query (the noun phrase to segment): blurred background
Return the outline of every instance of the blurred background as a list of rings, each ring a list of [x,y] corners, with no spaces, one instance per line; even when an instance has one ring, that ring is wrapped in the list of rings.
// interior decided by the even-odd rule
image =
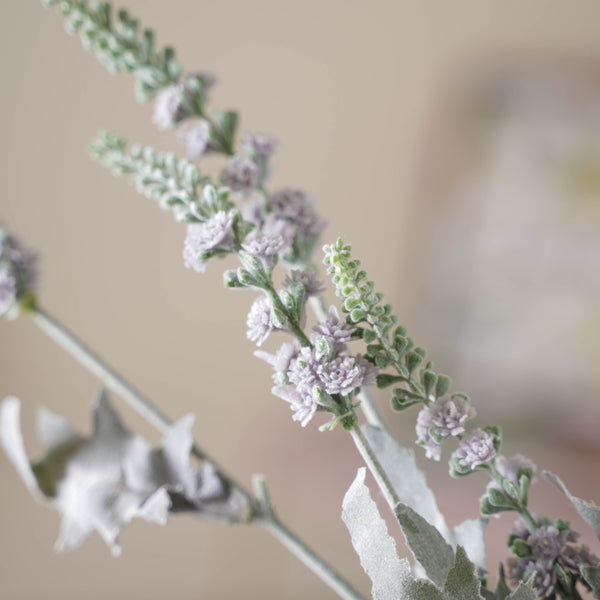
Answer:
[[[596,2],[533,0],[525,3],[402,1],[172,1],[130,0],[126,6],[145,26],[157,29],[159,45],[174,44],[185,70],[208,70],[219,75],[210,106],[241,110],[241,131],[266,133],[280,140],[270,186],[294,186],[311,192],[328,223],[324,243],[343,235],[418,344],[427,348],[438,370],[453,376],[455,390],[468,392],[477,406],[480,424],[499,423],[506,433],[506,453],[526,453],[541,467],[557,471],[576,495],[600,499],[600,374],[600,35],[600,7]],[[252,357],[253,346],[245,337],[245,317],[254,295],[223,290],[220,272],[229,265],[214,261],[202,277],[184,268],[181,257],[184,228],[88,157],[85,148],[98,130],[109,128],[133,141],[183,153],[171,133],[157,131],[151,123],[152,107],[136,104],[130,76],[112,77],[63,30],[62,19],[38,3],[10,1],[3,6],[0,65],[4,81],[0,104],[2,194],[0,220],[41,255],[40,302],[174,418],[194,411],[196,440],[245,484],[255,472],[265,473],[281,517],[366,594],[370,589],[339,518],[342,498],[360,463],[349,437],[341,429],[322,435],[313,421],[305,430],[291,421],[288,406],[270,394],[270,367]],[[0,455],[0,596],[12,599],[140,598],[331,598],[335,595],[261,529],[219,526],[190,517],[173,517],[166,528],[135,521],[122,535],[123,556],[116,560],[95,534],[77,551],[58,555],[51,549],[58,532],[59,515],[33,501],[6,458]],[[78,429],[89,431],[89,410],[99,384],[25,319],[0,323],[0,398],[12,393],[22,399],[25,440],[32,456],[42,451],[34,435],[34,415],[42,405],[67,416]],[[450,524],[476,515],[486,479],[477,476],[451,481],[443,463],[425,465]],[[540,480],[532,491],[532,507],[541,513],[569,518],[598,555],[600,547],[554,487]],[[511,518],[503,516],[488,526],[490,580],[507,552],[505,542]],[[403,445],[413,444],[416,411],[392,415],[385,393],[376,397]],[[115,403],[130,427],[157,443],[158,435],[115,399]],[[216,173],[222,164],[211,158],[204,168]]]

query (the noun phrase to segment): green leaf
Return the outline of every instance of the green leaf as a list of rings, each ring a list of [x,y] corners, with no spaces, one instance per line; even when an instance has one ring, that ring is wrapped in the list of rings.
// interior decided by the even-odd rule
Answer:
[[[454,565],[450,570],[446,579],[443,590],[451,600],[474,600],[482,598],[481,593],[481,583],[476,571],[475,565],[469,560],[463,547],[459,545],[456,549]]]
[[[582,570],[582,575],[584,580],[588,583],[592,590],[593,594],[595,598],[600,599],[600,562],[598,565],[585,567]]]
[[[421,516],[406,504],[399,503],[394,510],[408,544],[415,558],[423,567],[428,577],[438,586],[443,586],[454,561],[454,554],[452,549],[435,527],[431,525]]]
[[[435,385],[436,385],[437,377],[432,371],[425,370],[422,375],[422,382],[425,392],[425,396],[429,397]]]
[[[393,384],[403,380],[402,376],[398,376],[390,374],[378,374],[376,377],[376,383],[378,388],[383,389],[388,387]]]
[[[543,476],[555,485],[564,493],[580,515],[584,520],[593,530],[600,539],[600,507],[591,502],[587,502],[579,498],[572,495],[558,476],[548,471],[543,471]]]
[[[526,583],[522,582],[521,581],[515,591],[508,596],[507,596],[506,600],[537,600],[537,594],[534,590],[533,585],[533,578],[529,578],[531,579]]]
[[[437,379],[435,393],[436,398],[443,396],[449,389],[451,385],[451,380],[448,376],[438,374]]]
[[[422,362],[423,358],[420,354],[413,350],[405,355],[405,363],[409,373],[412,373],[421,362]]]

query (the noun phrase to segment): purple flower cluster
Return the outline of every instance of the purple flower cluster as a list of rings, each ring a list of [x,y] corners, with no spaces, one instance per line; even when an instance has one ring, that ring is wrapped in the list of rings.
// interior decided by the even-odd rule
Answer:
[[[439,461],[441,454],[441,441],[447,437],[461,435],[465,430],[465,425],[467,421],[475,416],[475,410],[467,400],[460,396],[444,396],[422,408],[418,415],[416,425],[417,443],[425,449],[427,458]]]
[[[472,470],[479,466],[487,463],[495,457],[496,453],[494,442],[494,437],[491,433],[479,428],[474,430],[464,439],[461,442],[455,453],[459,463],[463,466]]]
[[[246,194],[257,188],[259,180],[259,173],[257,165],[251,158],[241,155],[234,155],[230,160],[228,166],[221,172],[221,181],[223,185],[228,187],[233,191],[240,192]]]
[[[319,215],[314,208],[312,199],[306,195],[303,191],[287,188],[283,188],[272,193],[267,200],[267,211],[278,218],[286,220],[296,226],[306,239],[321,233],[327,224]]]
[[[294,232],[290,225],[284,221],[267,216],[261,227],[253,230],[249,233],[242,245],[244,251],[261,259],[267,269],[272,268],[276,260],[276,257],[289,251],[293,242]]]
[[[183,144],[186,149],[187,158],[191,161],[196,162],[202,157],[209,148],[210,128],[209,122],[204,119],[201,119],[183,127],[178,131],[177,136],[178,141]]]
[[[276,328],[273,322],[272,315],[273,304],[270,298],[265,295],[260,295],[253,303],[248,314],[246,323],[247,327],[247,338],[260,346],[264,343],[272,331]]]
[[[241,139],[241,146],[246,154],[251,157],[266,158],[273,154],[276,147],[276,143],[274,139],[263,134],[245,134]]]
[[[293,418],[305,427],[319,407],[319,394],[348,396],[361,386],[372,384],[375,379],[375,368],[359,354],[355,356],[345,353],[345,342],[349,341],[352,331],[340,318],[335,308],[330,308],[328,320],[316,326],[311,337],[312,345],[299,348],[297,345],[284,344],[275,356],[257,351],[257,356],[271,364],[276,372],[274,378],[279,383],[272,390],[275,395],[289,402],[294,413]],[[327,353],[322,348],[328,348]]]
[[[558,526],[548,520],[539,520],[537,529],[534,534],[528,530],[523,522],[518,520],[511,536],[512,543],[518,538],[524,542],[529,549],[529,555],[510,558],[508,562],[508,574],[510,579],[516,583],[522,580],[533,577],[533,584],[539,597],[548,597],[554,595],[557,582],[556,563],[565,571],[575,577],[579,576],[583,567],[597,565],[600,559],[591,553],[587,546],[576,544],[580,534],[562,525]]]
[[[36,280],[36,254],[22,247],[16,239],[0,228],[0,316],[4,315],[15,305],[18,300],[32,291]]]
[[[200,273],[205,271],[207,261],[201,258],[202,253],[217,249],[226,250],[231,249],[232,241],[232,229],[234,220],[232,212],[220,211],[212,216],[209,220],[204,223],[188,225],[186,237],[184,241],[183,257],[185,266],[191,268]]]

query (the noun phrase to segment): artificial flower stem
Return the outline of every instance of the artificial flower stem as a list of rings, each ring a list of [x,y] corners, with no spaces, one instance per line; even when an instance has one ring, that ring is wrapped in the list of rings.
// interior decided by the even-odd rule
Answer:
[[[363,387],[356,397],[360,400],[360,407],[368,423],[381,429],[385,429],[385,424],[374,403],[367,391]],[[327,314],[325,309],[324,302],[321,296],[311,296],[308,301],[312,311],[318,321],[323,322],[327,320]]]
[[[396,507],[400,502],[400,499],[397,494],[386,473],[359,426],[355,425],[350,431],[353,440],[362,457],[383,494],[393,514]]]
[[[254,522],[261,526],[271,533],[283,545],[322,580],[344,600],[364,600],[366,599],[347,582],[338,575],[335,571],[319,558],[315,554],[310,548],[273,515],[268,518],[266,519],[258,519]]]
[[[126,403],[160,432],[165,433],[171,423],[150,401],[119,375],[61,323],[37,305],[31,315],[35,324],[55,342],[99,379],[109,389],[121,397]],[[222,468],[194,443],[192,453],[198,458],[212,465],[226,483],[244,496],[253,510],[249,522],[262,526],[340,596],[345,600],[366,600],[351,587],[333,568],[328,565],[282,523],[277,518],[272,510],[265,511],[258,507],[255,499],[238,483],[224,472]]]
[[[121,376],[55,318],[41,308],[36,307],[32,315],[33,320],[36,325],[94,375],[110,390],[122,398],[127,404],[161,433],[166,433],[171,424],[170,420],[162,413],[132,385]],[[226,474],[220,466],[203,450],[194,443],[191,453],[199,459],[208,463],[214,467],[227,484],[239,490],[247,500],[252,501],[251,495]]]

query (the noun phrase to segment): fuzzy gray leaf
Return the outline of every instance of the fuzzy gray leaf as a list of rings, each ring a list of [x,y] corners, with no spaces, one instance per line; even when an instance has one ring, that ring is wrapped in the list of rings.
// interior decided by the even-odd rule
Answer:
[[[415,557],[423,567],[428,577],[436,584],[442,587],[454,562],[454,552],[437,530],[415,511],[407,505],[400,503],[395,507],[395,512],[409,546]]]
[[[520,582],[516,590],[507,597],[506,600],[537,600],[537,595],[533,588],[533,579],[532,577],[528,583]]]
[[[413,452],[398,445],[394,439],[384,431],[371,425],[364,425],[362,430],[370,445],[384,469],[401,502],[416,511],[440,532],[444,538],[448,539],[449,531],[444,518],[438,507],[434,494],[428,486],[423,472],[417,467]]]
[[[407,560],[398,558],[395,541],[389,536],[386,525],[381,517],[368,489],[364,483],[366,471],[364,467],[359,469],[355,479],[344,496],[342,507],[342,519],[350,533],[353,546],[359,557],[363,568],[372,581],[372,595],[377,600],[396,600],[402,596],[405,581],[412,577],[410,567]]]
[[[579,498],[572,495],[558,476],[548,471],[544,471],[543,474],[546,478],[560,489],[567,497],[576,509],[579,514],[593,530],[600,539],[600,507],[591,502],[587,502]]]
[[[594,567],[587,566],[582,569],[582,573],[583,577],[587,583],[591,586],[593,594],[595,598],[600,599],[600,563]]]
[[[481,599],[481,583],[477,575],[475,565],[469,560],[465,551],[461,546],[457,546],[454,565],[448,573],[444,586],[444,591],[451,600],[470,600]]]

